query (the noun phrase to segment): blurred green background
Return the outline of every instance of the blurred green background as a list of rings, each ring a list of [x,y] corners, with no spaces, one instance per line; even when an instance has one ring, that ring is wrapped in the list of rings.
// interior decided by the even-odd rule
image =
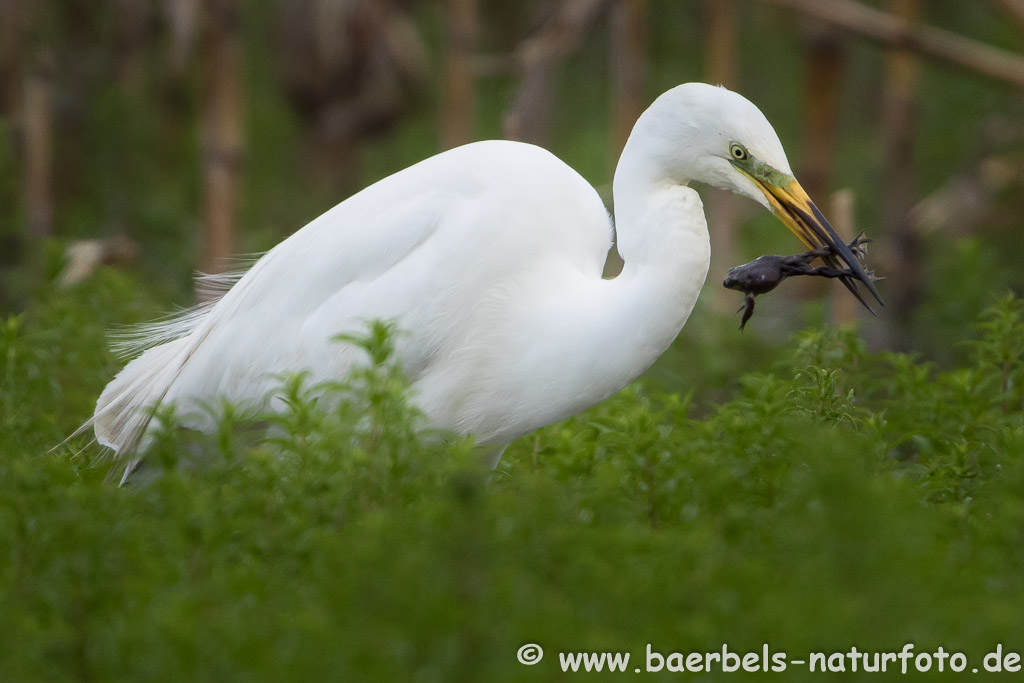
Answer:
[[[0,610],[2,680],[555,680],[558,650],[660,651],[757,650],[896,650],[906,642],[967,652],[973,666],[998,643],[1023,652],[1024,472],[1024,315],[1018,295],[1024,288],[1024,99],[1018,86],[913,50],[900,52],[765,0],[447,0],[51,0],[0,0]],[[401,378],[380,367],[352,381],[345,405],[373,405],[373,426],[346,412],[326,411],[300,390],[277,439],[261,440],[240,420],[207,437],[168,428],[151,458],[164,473],[147,485],[118,489],[103,481],[109,464],[84,438],[48,453],[91,414],[96,398],[120,365],[106,349],[106,331],[196,303],[192,273],[230,265],[225,256],[262,252],[356,190],[460,141],[510,136],[545,144],[607,195],[625,124],[660,91],[689,80],[723,81],[755,102],[775,125],[799,177],[828,215],[853,206],[838,222],[875,239],[869,256],[889,305],[875,318],[849,308],[841,287],[788,283],[763,298],[744,334],[737,332],[740,295],[718,286],[727,268],[763,254],[799,252],[797,240],[751,203],[703,189],[716,251],[698,307],[671,350],[634,386],[585,414],[514,443],[493,478],[479,471],[469,444],[422,437]],[[1024,41],[1024,16],[1012,1],[882,0],[855,4],[964,37],[1012,59]],[[516,649],[527,641],[541,643],[548,657],[530,669],[515,662]],[[643,675],[719,681],[722,673]],[[798,669],[785,680],[821,678]]]

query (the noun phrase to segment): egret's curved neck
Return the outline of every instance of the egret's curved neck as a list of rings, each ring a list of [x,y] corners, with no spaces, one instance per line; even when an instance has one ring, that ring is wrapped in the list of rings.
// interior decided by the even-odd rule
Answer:
[[[662,138],[646,127],[642,117],[625,146],[615,173],[613,189],[618,250],[624,261],[623,271],[616,280],[624,298],[623,304],[650,318],[635,321],[666,347],[678,333],[689,315],[707,275],[710,258],[709,235],[699,195],[682,180],[672,178],[666,164],[664,144],[656,142]]]
[[[613,194],[617,234],[618,250],[627,263],[626,252],[633,252],[647,242],[646,238],[655,236],[657,227],[649,224],[650,213],[658,208],[655,198],[673,187],[687,183],[671,183],[647,134],[635,128],[625,146],[616,167],[613,183]],[[620,231],[620,225],[626,227]]]

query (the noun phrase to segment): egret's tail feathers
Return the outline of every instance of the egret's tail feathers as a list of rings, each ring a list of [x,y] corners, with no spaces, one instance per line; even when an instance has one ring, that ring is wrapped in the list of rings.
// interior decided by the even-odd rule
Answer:
[[[228,271],[217,273],[196,273],[195,282],[199,300],[212,302],[221,298],[243,277],[262,254],[257,254],[246,257],[240,257],[233,260],[241,266]]]
[[[109,335],[111,350],[121,359],[128,360],[139,356],[145,351],[188,336],[201,324],[216,302],[215,300],[210,300],[152,322],[127,326],[112,331]]]
[[[114,450],[117,458],[127,458],[121,483],[125,483],[141,462],[140,450],[144,450],[144,440],[155,410],[166,398],[170,388],[191,356],[209,334],[208,316],[223,297],[244,275],[247,267],[225,273],[197,275],[197,286],[205,302],[151,323],[127,327],[113,333],[111,347],[118,356],[132,360],[105,388],[99,399],[93,416],[60,445],[93,428],[98,443]]]
[[[184,309],[148,323],[125,326],[110,333],[110,346],[115,355],[125,360],[132,359],[147,350],[187,336],[197,329],[215,305],[247,272],[245,268],[214,274],[197,273],[195,280],[197,291],[202,302],[192,307]]]
[[[153,411],[164,399],[170,387],[188,356],[189,340],[185,338],[171,341],[147,350],[125,367],[106,387],[99,398],[94,415],[85,428],[91,425],[100,444],[112,448],[118,455],[133,454],[139,448],[153,415]],[[126,469],[126,477],[134,467],[134,461]]]

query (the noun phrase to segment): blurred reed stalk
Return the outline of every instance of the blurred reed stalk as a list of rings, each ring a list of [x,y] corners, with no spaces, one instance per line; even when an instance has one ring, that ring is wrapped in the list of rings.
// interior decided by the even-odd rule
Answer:
[[[707,24],[707,39],[705,43],[705,76],[709,83],[725,86],[736,91],[738,87],[738,54],[736,37],[737,25],[736,5],[735,0],[705,0],[704,7]],[[736,230],[738,219],[738,209],[734,195],[730,192],[708,188],[706,192],[706,210],[711,243],[711,263],[709,278],[713,283],[719,281],[726,271],[738,261]],[[713,289],[712,307],[720,313],[734,313],[735,302],[729,291],[717,285]]]
[[[478,0],[447,0],[447,15],[444,82],[442,97],[441,124],[441,148],[447,149],[467,143],[474,139],[474,126],[476,105],[475,78],[473,62],[479,28],[479,11]]]
[[[838,29],[814,19],[806,18],[801,21],[801,33],[806,70],[803,111],[805,116],[805,137],[803,157],[799,175],[802,184],[810,196],[818,202],[823,202],[830,191],[837,152],[839,105],[843,67],[842,34]],[[819,278],[802,278],[797,285],[800,297],[818,298],[835,289]]]
[[[888,287],[892,338],[888,340],[892,348],[906,348],[909,342],[910,324],[921,296],[921,264],[923,245],[910,217],[916,200],[915,175],[915,130],[917,106],[919,64],[917,56],[907,49],[892,48],[886,57],[882,101],[882,137],[884,149],[882,233],[891,245],[895,277],[890,278]],[[890,12],[912,26],[920,22],[922,10],[921,0],[889,0]]]
[[[39,50],[25,80],[23,110],[24,124],[25,197],[29,237],[36,240],[52,236],[54,211],[53,202],[53,147],[54,55],[46,48]]]
[[[203,10],[203,27],[200,40],[202,100],[203,226],[201,263],[204,271],[210,273],[222,272],[234,249],[237,208],[244,143],[243,136],[243,50],[240,21],[240,10],[237,0],[205,0]]]
[[[21,73],[22,65],[24,9],[21,0],[0,0],[0,117],[6,121],[9,128],[16,130],[20,120],[22,78]]]
[[[633,127],[646,105],[649,0],[617,0],[612,7],[610,26],[610,63],[612,78],[611,106],[612,136],[611,146],[613,160],[618,158]]]
[[[849,243],[857,232],[854,212],[855,200],[853,191],[848,188],[834,192],[831,196],[828,209],[830,214],[832,226],[843,241]],[[842,287],[833,286],[829,290],[829,311],[831,323],[835,325],[849,324],[855,322],[860,311],[860,304]]]

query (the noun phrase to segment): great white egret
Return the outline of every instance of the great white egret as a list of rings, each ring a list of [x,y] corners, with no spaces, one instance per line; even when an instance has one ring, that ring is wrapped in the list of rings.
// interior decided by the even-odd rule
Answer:
[[[721,87],[691,82],[666,91],[640,116],[620,157],[613,184],[616,243],[625,265],[615,279],[603,279],[602,271],[612,240],[613,224],[597,192],[575,171],[543,148],[511,141],[481,141],[438,154],[378,182],[337,205],[271,249],[245,273],[219,279],[226,290],[219,299],[172,320],[143,327],[131,349],[139,354],[104,388],[91,421],[98,442],[130,457],[142,449],[154,404],[172,402],[185,412],[216,396],[242,402],[264,399],[284,372],[307,370],[314,381],[343,377],[362,351],[330,340],[338,334],[358,332],[369,319],[392,319],[402,331],[395,352],[414,387],[417,402],[433,427],[474,435],[478,444],[492,447],[492,466],[511,440],[598,403],[640,375],[673,342],[689,315],[709,269],[709,236],[700,198],[688,183],[698,181],[752,198],[771,211],[810,248],[829,247],[828,265],[846,265],[854,275],[840,279],[862,301],[854,277],[878,299],[873,283],[795,179],[776,133],[758,108],[742,96]]]

